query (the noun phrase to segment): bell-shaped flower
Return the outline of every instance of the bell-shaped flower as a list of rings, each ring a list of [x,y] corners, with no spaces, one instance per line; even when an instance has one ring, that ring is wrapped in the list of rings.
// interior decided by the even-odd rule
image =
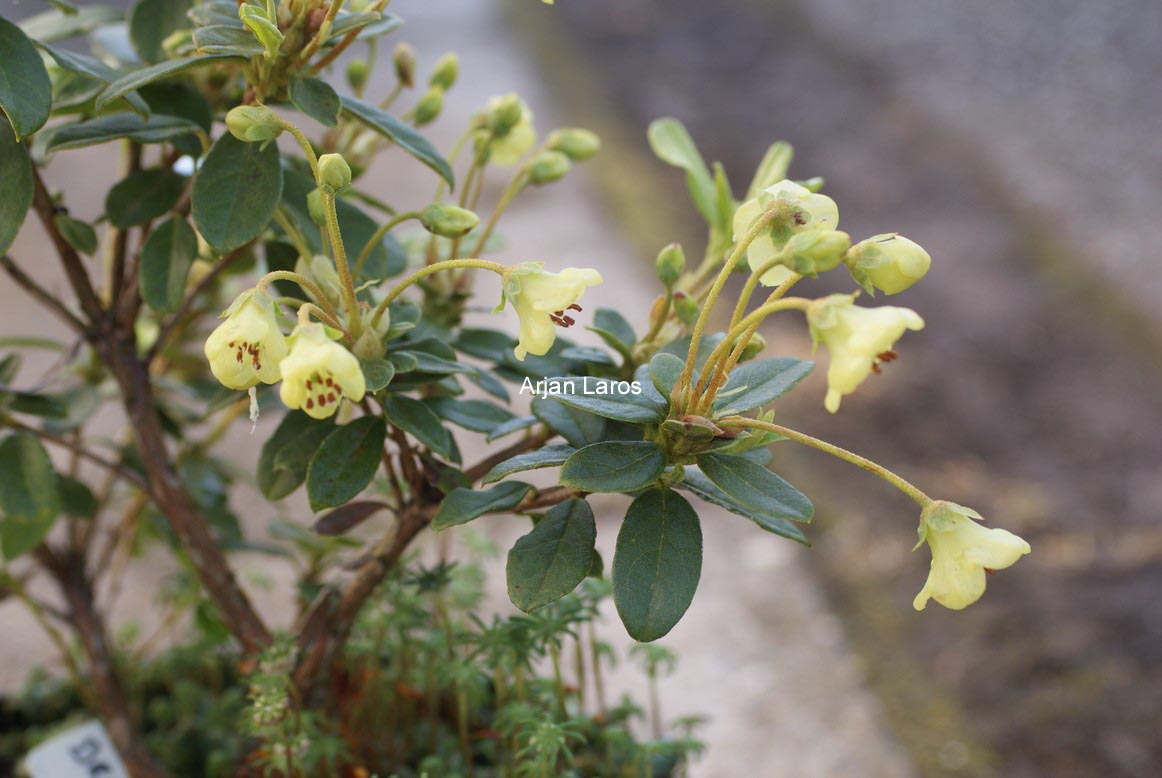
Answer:
[[[503,277],[503,291],[505,299],[512,304],[519,317],[519,341],[514,351],[516,358],[522,361],[528,353],[539,356],[547,353],[555,341],[557,327],[567,328],[576,322],[569,311],[582,311],[578,303],[587,287],[602,283],[601,275],[594,269],[566,268],[559,273],[543,271],[541,263],[524,263],[508,270]]]
[[[924,325],[922,318],[911,309],[889,306],[864,308],[854,305],[855,295],[835,294],[812,302],[807,314],[813,342],[817,345],[821,340],[829,349],[828,390],[825,400],[825,408],[834,414],[839,408],[842,396],[851,393],[873,372],[879,372],[879,364],[898,358],[892,347],[906,330],[920,330]]]
[[[492,134],[488,145],[489,151],[489,161],[496,165],[507,166],[515,165],[532,147],[536,141],[536,133],[533,123],[533,115],[527,104],[514,94],[490,98],[486,108],[486,113],[489,117]]]
[[[838,207],[832,199],[792,181],[784,179],[763,190],[755,197],[741,204],[735,214],[733,222],[734,240],[739,241],[751,230],[757,220],[779,199],[789,201],[790,207],[786,218],[773,220],[768,229],[759,234],[747,248],[747,259],[752,271],[757,271],[776,259],[787,241],[793,234],[808,230],[837,230],[839,220]],[[763,285],[776,286],[789,278],[794,272],[786,266],[777,265],[764,273],[760,280]]]
[[[1011,532],[997,528],[987,528],[977,523],[982,517],[974,510],[946,501],[935,501],[924,509],[919,529],[920,540],[916,547],[927,541],[933,555],[927,582],[914,600],[914,608],[922,611],[930,598],[950,609],[960,610],[979,599],[986,589],[986,574],[1009,567],[1031,550],[1029,543]]]
[[[274,300],[267,292],[255,290],[249,290],[238,297],[223,314],[224,320],[206,339],[204,350],[214,376],[226,387],[239,390],[247,390],[261,383],[274,384],[280,380],[279,363],[288,353],[286,338],[279,328]]]
[[[854,280],[872,295],[876,288],[889,295],[904,291],[923,277],[929,270],[931,263],[930,255],[918,244],[896,233],[889,233],[874,236],[858,243],[848,251],[845,260]]]
[[[354,402],[362,400],[366,391],[365,379],[358,359],[349,351],[330,337],[323,325],[316,323],[299,324],[289,337],[290,352],[279,364],[283,382],[279,395],[287,407],[301,410],[316,419],[327,418],[334,414],[344,397]]]

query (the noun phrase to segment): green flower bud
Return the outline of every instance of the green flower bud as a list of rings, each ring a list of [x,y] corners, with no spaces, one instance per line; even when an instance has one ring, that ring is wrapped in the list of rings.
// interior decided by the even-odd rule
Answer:
[[[911,240],[894,233],[878,235],[860,242],[851,248],[845,260],[853,279],[872,295],[876,288],[889,295],[904,291],[925,275],[930,268],[931,258],[923,248]]]
[[[563,128],[554,131],[548,136],[547,143],[549,148],[563,153],[575,162],[586,161],[595,155],[601,147],[600,138],[594,133],[588,130],[579,128]]]
[[[459,62],[458,57],[455,53],[449,52],[442,56],[435,66],[429,80],[430,85],[444,90],[451,89],[458,77]]]
[[[842,231],[825,229],[817,229],[798,233],[790,238],[783,250],[784,263],[794,271],[803,275],[814,275],[832,269],[841,262],[850,245],[850,236]]]
[[[674,242],[663,248],[656,257],[656,269],[658,277],[667,287],[671,286],[680,278],[686,267],[686,258],[680,243]]]
[[[757,331],[746,344],[740,357],[740,361],[744,362],[752,359],[758,356],[766,348],[766,341]]]
[[[351,60],[347,67],[346,74],[347,80],[352,89],[357,91],[362,89],[367,80],[369,69],[367,61],[361,58]]]
[[[700,315],[700,308],[697,301],[694,297],[679,292],[674,294],[674,309],[676,314],[681,322],[687,325],[693,325]]]
[[[505,135],[520,123],[526,109],[519,97],[514,93],[509,94],[489,100],[489,125],[494,135],[499,137]]]
[[[479,222],[479,217],[471,211],[454,205],[438,202],[429,205],[422,210],[420,218],[421,223],[427,231],[439,236],[452,239],[462,237],[476,227]]]
[[[557,181],[564,177],[571,167],[571,163],[566,155],[558,151],[546,150],[534,157],[529,164],[529,183],[533,185],[543,185]]]
[[[408,43],[402,42],[395,47],[393,58],[397,78],[402,85],[409,88],[414,86],[414,78],[417,65],[417,58],[414,50]]]
[[[334,196],[343,192],[350,186],[352,179],[352,170],[342,155],[334,152],[320,156],[318,162],[318,179],[323,193]]]
[[[414,118],[417,126],[422,126],[433,121],[439,116],[443,106],[444,90],[438,86],[432,86],[425,94],[416,105],[414,111]]]
[[[236,138],[245,142],[268,142],[278,137],[284,130],[283,122],[271,108],[261,105],[238,106],[230,110],[227,114],[225,120],[229,132]]]
[[[322,226],[326,220],[322,200],[322,192],[317,188],[308,193],[307,200],[308,212],[311,219],[317,226]]]

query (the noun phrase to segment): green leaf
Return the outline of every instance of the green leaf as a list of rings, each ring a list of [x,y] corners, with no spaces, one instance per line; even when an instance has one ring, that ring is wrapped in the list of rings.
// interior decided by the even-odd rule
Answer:
[[[304,114],[329,127],[337,126],[341,103],[339,96],[331,86],[321,79],[315,78],[301,77],[290,80],[289,96],[293,104]]]
[[[660,446],[652,441],[604,441],[584,447],[569,457],[561,470],[560,481],[563,485],[589,492],[628,492],[643,488],[655,482],[662,473],[666,465],[666,457]]]
[[[595,553],[596,527],[593,512],[585,501],[576,498],[554,505],[529,533],[517,539],[507,558],[506,573],[509,596],[514,605],[524,612],[529,612],[555,601],[572,592],[588,573],[592,566]]]
[[[159,143],[194,133],[202,133],[202,128],[188,119],[154,113],[147,120],[133,113],[117,113],[62,127],[54,132],[46,147],[46,152],[78,148],[126,138],[141,144]]]
[[[61,399],[49,395],[32,392],[13,391],[0,394],[0,404],[6,405],[11,411],[53,419],[64,419],[68,414],[68,407]]]
[[[380,134],[398,145],[414,157],[432,169],[448,183],[450,187],[454,187],[454,176],[449,164],[430,142],[408,125],[381,109],[350,96],[341,96],[343,111]]]
[[[194,182],[192,197],[192,210],[195,223],[203,238],[221,255],[246,244],[257,236],[269,225],[282,194],[283,179],[277,144],[244,143],[227,133],[217,140],[204,160]]]
[[[793,150],[790,144],[779,140],[769,147],[757,168],[746,195],[747,200],[754,198],[762,190],[786,178],[793,156]]]
[[[663,398],[670,398],[673,388],[685,367],[684,359],[673,354],[659,352],[652,357],[648,366],[650,381]]]
[[[140,225],[158,218],[172,209],[184,190],[187,180],[184,176],[169,170],[154,168],[132,172],[109,190],[105,203],[105,211],[110,223],[117,227],[123,228]]]
[[[359,361],[364,376],[367,391],[373,393],[381,390],[390,384],[395,374],[395,368],[390,361],[380,358]]]
[[[489,433],[500,425],[513,419],[515,415],[509,411],[488,401],[475,399],[463,400],[445,397],[427,399],[426,404],[441,418],[471,431]]]
[[[128,23],[129,36],[134,48],[140,57],[147,63],[154,63],[164,59],[165,55],[162,45],[166,38],[176,31],[192,27],[187,14],[193,4],[190,0],[139,0],[131,12]]]
[[[90,519],[95,515],[98,509],[98,503],[95,496],[85,483],[66,475],[58,475],[58,486],[61,497],[61,511],[66,514],[77,518]]]
[[[55,60],[60,67],[68,71],[107,86],[121,76],[118,72],[96,58],[63,49],[50,46],[42,41],[46,40],[42,38],[37,40],[38,45]],[[148,116],[150,108],[136,91],[129,91],[121,97],[138,115]]]
[[[0,198],[0,253],[6,252],[14,241],[21,228],[33,200],[34,190],[31,162],[25,146],[16,139],[9,123],[5,119],[0,119],[0,179],[3,183],[4,191]]]
[[[312,510],[317,511],[344,504],[362,492],[372,480],[381,462],[386,434],[386,425],[380,417],[364,416],[338,428],[325,439],[309,463],[306,480],[308,499]]]
[[[337,17],[331,31],[331,35],[327,42],[328,45],[343,37],[352,30],[361,29],[358,39],[380,35],[390,32],[402,25],[402,19],[392,14],[372,11],[364,11],[355,13],[340,13]]]
[[[69,244],[80,253],[87,255],[91,255],[95,253],[98,247],[98,239],[95,231],[91,225],[86,222],[76,219],[64,213],[58,213],[53,216],[54,225]]]
[[[696,207],[710,225],[716,222],[715,195],[715,183],[706,164],[685,127],[675,118],[667,117],[656,120],[649,126],[647,135],[651,148],[661,160],[686,172],[687,185]]]
[[[188,272],[198,253],[197,236],[185,219],[179,216],[172,216],[151,231],[141,250],[140,289],[143,300],[153,309],[162,312],[175,312],[183,301]]]
[[[345,534],[381,510],[387,510],[391,508],[389,504],[376,501],[359,501],[348,503],[337,508],[318,519],[312,528],[318,535],[333,536]]]
[[[537,450],[519,454],[496,465],[484,476],[481,483],[488,484],[496,482],[508,476],[518,472],[561,466],[576,452],[575,448],[566,444],[552,444]]]
[[[202,134],[190,134],[174,138],[170,141],[177,150],[194,158],[200,158],[209,150],[208,145],[203,147],[203,142],[208,144],[214,120],[213,108],[193,84],[172,81],[148,85],[140,90],[140,95],[152,113],[180,118],[192,122],[202,130]]]
[[[591,364],[600,365],[613,366],[617,363],[608,353],[599,348],[591,347],[569,347],[561,351],[560,356],[565,359],[575,360]]]
[[[448,459],[455,459],[452,437],[449,431],[441,424],[439,419],[424,403],[404,395],[394,394],[388,397],[384,404],[384,411],[387,418],[391,423],[411,435],[434,452]]]
[[[655,400],[642,393],[633,394],[631,389],[624,391],[630,384],[606,378],[581,377],[559,380],[569,382],[573,391],[566,391],[552,396],[555,401],[593,413],[603,417],[638,424],[659,424],[665,417],[666,409]],[[564,388],[569,389],[570,385],[565,383]]]
[[[810,521],[815,510],[808,498],[780,477],[766,468],[743,457],[716,453],[707,453],[698,457],[698,466],[707,477],[733,500],[753,511],[764,516],[802,522]]]
[[[744,517],[752,521],[761,528],[776,535],[793,540],[810,548],[811,544],[801,530],[793,523],[784,519],[767,516],[743,506],[720,489],[703,474],[688,468],[682,481],[675,485],[690,492],[707,502]]]
[[[99,111],[111,102],[145,85],[191,69],[230,59],[238,59],[239,55],[231,53],[218,53],[214,54],[203,54],[161,62],[146,68],[135,70],[111,83],[98,95],[95,108]]]
[[[529,406],[533,415],[575,447],[581,447],[603,440],[606,424],[603,418],[594,414],[556,402],[555,400],[535,397]]]
[[[283,41],[283,35],[277,24],[272,20],[266,17],[266,10],[250,4],[244,4],[239,7],[239,15],[243,23],[254,35],[262,45],[268,59],[273,59],[278,53]]]
[[[491,442],[514,432],[526,429],[540,422],[535,416],[522,416],[520,417],[515,417],[509,421],[498,426],[486,435],[485,441]]]
[[[271,500],[279,500],[294,492],[305,480],[309,464],[319,446],[336,428],[329,420],[316,420],[299,411],[291,411],[284,417],[275,431],[262,447],[257,466],[257,483],[264,496]]]
[[[249,57],[263,55],[265,51],[264,47],[247,29],[238,26],[222,24],[216,24],[195,29],[193,37],[194,42],[200,52],[208,53],[230,54]]]
[[[718,393],[712,408],[716,416],[735,414],[763,406],[791,390],[810,373],[814,366],[813,362],[787,357],[774,357],[747,363],[731,371],[723,388]]]
[[[475,490],[460,487],[453,490],[443,499],[431,525],[432,529],[438,531],[449,527],[467,523],[487,513],[508,511],[516,507],[525,496],[533,489],[531,485],[519,482],[504,482],[489,489]]]
[[[6,558],[11,560],[38,545],[51,529],[61,510],[60,494],[57,477],[47,453],[36,437],[29,433],[15,433],[0,441],[0,510],[4,514],[0,520],[0,545]]]
[[[485,360],[496,362],[502,362],[511,352],[516,343],[515,339],[503,332],[487,329],[465,328],[459,331],[454,344],[455,348],[469,355]]]
[[[627,348],[631,348],[635,344],[637,339],[632,327],[622,315],[614,310],[606,308],[598,308],[594,313],[593,325],[591,329],[597,332],[603,332],[611,335]]]
[[[35,132],[47,122],[52,105],[52,85],[42,60],[33,43],[21,29],[0,16],[0,104],[0,108],[7,116],[10,124],[18,140]]]
[[[641,642],[654,641],[666,635],[680,619],[690,605],[699,581],[702,562],[702,536],[698,516],[690,504],[672,489],[648,491],[636,498],[630,506],[618,535],[612,567],[612,579],[616,608],[630,636]]]

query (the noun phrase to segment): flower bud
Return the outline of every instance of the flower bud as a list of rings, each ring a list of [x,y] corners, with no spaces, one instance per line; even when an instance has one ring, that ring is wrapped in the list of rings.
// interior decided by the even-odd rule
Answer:
[[[402,85],[409,88],[414,85],[414,78],[417,65],[417,59],[414,49],[405,42],[401,42],[395,47],[393,58],[397,78]]]
[[[307,202],[308,212],[311,219],[316,225],[321,227],[326,220],[322,200],[322,192],[317,188],[311,191],[307,197]]]
[[[845,260],[853,279],[872,295],[876,288],[889,295],[904,291],[925,275],[930,268],[931,258],[923,248],[914,242],[896,233],[878,235],[860,242],[851,248]]]
[[[246,142],[268,142],[278,137],[285,130],[282,121],[272,109],[262,105],[238,106],[230,110],[227,114],[225,120],[229,132],[237,139]]]
[[[836,230],[811,230],[793,235],[782,250],[783,262],[798,274],[813,276],[831,269],[840,263],[851,244],[849,234]]]
[[[692,325],[698,318],[700,314],[700,308],[695,298],[689,295],[682,293],[675,293],[674,298],[674,309],[677,316],[681,322],[687,325]]]
[[[444,90],[438,86],[432,86],[417,103],[414,109],[414,119],[417,126],[423,126],[435,120],[441,112],[443,107]]]
[[[739,360],[743,362],[753,359],[758,356],[766,348],[766,342],[762,335],[756,332],[751,337],[745,346]]]
[[[533,185],[542,185],[558,181],[566,175],[571,166],[569,158],[559,151],[546,150],[534,157],[529,164],[528,175],[529,183]]]
[[[479,217],[471,211],[457,206],[439,202],[427,205],[421,213],[420,220],[424,228],[429,232],[442,237],[454,239],[464,236],[474,228],[479,222]]]
[[[352,60],[347,66],[346,75],[349,84],[353,90],[358,91],[362,89],[366,83],[369,70],[367,60],[360,58]]]
[[[314,281],[332,303],[337,303],[342,300],[341,282],[334,264],[330,258],[324,255],[317,254],[310,257],[300,256],[296,261],[294,272]]]
[[[489,125],[494,135],[499,136],[505,135],[520,123],[526,110],[523,103],[515,93],[510,94],[495,98],[489,101],[488,110]]]
[[[342,155],[335,153],[330,153],[319,156],[318,165],[318,175],[320,186],[324,193],[333,196],[341,193],[350,187],[352,179],[352,170]]]
[[[449,52],[442,56],[437,62],[429,79],[430,86],[438,87],[442,90],[451,89],[458,77],[459,62],[458,57],[455,53]]]
[[[672,286],[681,276],[686,266],[686,258],[680,243],[674,242],[663,248],[656,257],[656,271],[659,279],[668,287]]]
[[[575,162],[585,161],[593,157],[601,148],[600,138],[594,133],[588,130],[579,128],[564,128],[553,131],[548,137],[547,142],[548,148],[563,153],[571,160]]]

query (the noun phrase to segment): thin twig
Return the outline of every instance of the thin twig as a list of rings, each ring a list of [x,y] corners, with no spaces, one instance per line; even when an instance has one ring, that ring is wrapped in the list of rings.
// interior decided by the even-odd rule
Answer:
[[[149,486],[145,479],[139,474],[119,464],[92,452],[71,440],[22,423],[8,416],[3,421],[3,425],[34,435],[43,440],[70,450],[79,456],[112,472],[148,492]]]
[[[19,268],[9,256],[3,254],[0,258],[0,264],[18,285],[59,318],[72,330],[83,337],[87,337],[88,333],[86,325],[69,311],[60,301]]]

